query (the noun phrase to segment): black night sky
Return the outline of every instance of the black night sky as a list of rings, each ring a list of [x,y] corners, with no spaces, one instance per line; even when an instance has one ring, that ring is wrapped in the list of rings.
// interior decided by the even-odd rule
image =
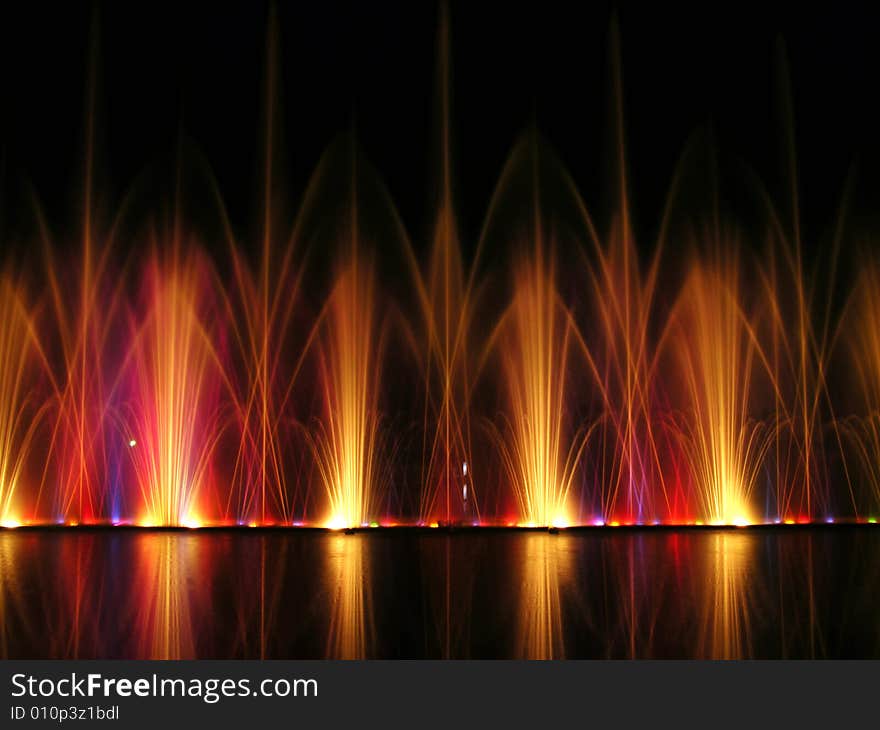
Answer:
[[[601,216],[607,164],[609,92],[608,42],[611,19],[616,12],[621,28],[628,162],[637,225],[646,239],[653,235],[675,165],[690,134],[710,127],[723,155],[749,163],[773,191],[780,190],[783,136],[777,123],[779,40],[783,40],[790,61],[804,217],[807,229],[821,233],[832,223],[848,172],[858,171],[852,215],[869,216],[877,188],[878,129],[876,8],[836,3],[831,9],[765,4],[451,3],[455,191],[465,238],[476,234],[503,163],[517,138],[533,121],[572,173],[589,206]],[[4,154],[5,227],[16,231],[29,224],[18,195],[32,186],[54,224],[61,228],[77,219],[77,193],[81,178],[91,24],[97,20],[99,189],[110,206],[157,160],[172,159],[180,130],[210,164],[235,226],[252,225],[257,210],[268,3],[37,3],[5,5],[0,20],[3,113],[0,117],[0,140]],[[382,2],[278,3],[284,148],[281,159],[294,201],[329,141],[352,126],[363,149],[386,183],[413,238],[418,241],[429,225],[436,145],[435,80],[437,9],[434,3]]]

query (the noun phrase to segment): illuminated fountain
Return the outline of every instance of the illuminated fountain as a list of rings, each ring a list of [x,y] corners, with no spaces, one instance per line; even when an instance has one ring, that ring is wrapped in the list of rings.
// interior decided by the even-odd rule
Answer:
[[[752,397],[750,389],[757,377],[759,355],[748,313],[742,309],[740,273],[736,262],[714,266],[697,264],[692,267],[674,314],[674,348],[679,357],[683,386],[688,405],[679,428],[702,518],[712,524],[743,526],[755,521],[752,493],[768,446],[767,429],[752,419],[749,413]]]
[[[571,279],[569,270],[560,270],[558,255],[562,245],[577,245],[578,237],[566,235],[561,242],[556,231],[567,227],[560,222],[578,200],[562,167],[534,130],[521,138],[509,157],[494,192],[481,236],[481,245],[502,245],[508,253],[508,296],[485,343],[477,371],[486,390],[495,391],[501,404],[498,415],[488,421],[508,496],[515,498],[516,524],[532,527],[564,527],[579,522],[578,508],[569,501],[577,478],[581,459],[596,421],[581,413],[583,394],[575,385],[584,383],[583,370],[595,375],[595,367],[572,310],[562,293]],[[499,509],[510,510],[510,499],[499,501]],[[559,190],[562,205],[550,193]]]
[[[857,456],[852,469],[846,470],[853,500],[872,517],[880,511],[880,265],[871,260],[861,270],[852,294],[849,313],[843,324],[849,325],[847,338],[848,356],[845,365],[851,367],[855,375],[856,396],[861,406],[853,416],[840,419],[840,431]],[[860,485],[859,498],[857,502],[854,493]]]
[[[535,526],[567,526],[571,523],[567,503],[585,438],[569,438],[566,420],[568,397],[566,386],[566,369],[569,362],[573,324],[556,293],[553,260],[547,260],[539,243],[534,260],[521,263],[515,278],[514,299],[502,322],[502,357],[509,400],[509,424],[502,436],[500,450],[513,488],[516,494],[523,523]]]
[[[141,495],[144,513],[140,520],[141,524],[167,526],[199,526],[203,521],[201,509],[205,502],[212,457],[221,426],[217,402],[218,389],[222,382],[216,345],[208,328],[209,316],[205,294],[210,278],[209,268],[199,257],[174,254],[166,264],[155,255],[146,268],[145,295],[146,314],[133,335],[131,361],[133,397],[125,424],[129,431],[121,436],[130,447],[134,476]]]
[[[51,508],[50,521],[74,524],[109,519],[118,507],[120,495],[112,493],[111,483],[106,476],[112,472],[106,448],[105,431],[113,368],[117,369],[126,355],[110,345],[120,314],[119,290],[123,280],[121,276],[111,285],[110,245],[97,245],[90,212],[87,215],[79,257],[73,264],[57,254],[50,258],[47,269],[52,318],[47,356],[52,366],[51,377],[56,394],[52,408],[53,420],[49,457],[41,482],[38,503],[47,502]]]
[[[39,239],[44,253],[46,310],[48,314],[37,334],[46,359],[54,393],[51,403],[51,434],[47,436],[49,454],[38,486],[35,511],[38,519],[56,523],[76,524],[114,520],[122,508],[122,494],[111,476],[114,471],[107,449],[106,428],[111,389],[125,355],[125,348],[115,344],[123,308],[122,291],[126,282],[114,262],[116,223],[106,227],[98,212],[102,207],[96,187],[96,139],[97,37],[93,23],[85,108],[85,149],[80,202],[81,220],[72,240],[57,240],[50,234],[51,223],[38,214]]]
[[[780,92],[781,120],[786,136],[784,154],[787,192],[776,205],[765,192],[767,223],[764,264],[759,271],[768,324],[764,327],[762,349],[766,352],[776,386],[775,401],[776,431],[773,452],[775,467],[774,479],[776,496],[774,520],[789,522],[827,521],[832,515],[831,485],[826,448],[838,444],[826,444],[822,431],[828,419],[828,381],[833,329],[832,306],[843,227],[842,220],[837,220],[830,245],[823,246],[823,255],[810,266],[804,251],[806,242],[801,216],[797,159],[794,144],[794,112],[787,66],[783,57]],[[850,509],[846,499],[835,506],[845,515]]]
[[[357,154],[351,157],[350,197],[323,208],[323,194],[341,197],[325,155],[296,205],[282,200],[278,42],[274,17],[270,20],[259,236],[240,237],[218,203],[219,235],[182,235],[194,223],[178,212],[173,229],[142,247],[142,220],[128,226],[128,205],[121,204],[110,226],[101,225],[94,170],[94,77],[88,85],[81,219],[69,241],[37,215],[44,260],[24,277],[0,277],[0,525],[101,524],[181,527],[303,525],[348,529],[380,524],[568,526],[798,523],[868,518],[880,511],[880,345],[873,340],[880,321],[880,275],[875,264],[861,270],[842,319],[835,319],[837,258],[842,249],[842,225],[811,271],[801,227],[793,147],[787,149],[788,206],[780,206],[765,192],[757,231],[730,221],[741,238],[719,241],[713,257],[672,259],[668,206],[649,253],[638,243],[628,187],[618,38],[612,30],[613,170],[609,210],[603,226],[596,226],[575,182],[533,129],[510,151],[470,256],[453,201],[449,20],[442,10],[438,38],[439,161],[430,243],[422,262],[386,193],[362,187]],[[838,414],[838,391],[857,396],[861,405]],[[747,242],[760,243],[763,253],[745,274]],[[404,440],[416,457],[401,465],[393,457]],[[391,276],[386,262],[399,254],[404,269]],[[846,362],[833,359],[846,343]]]
[[[371,500],[376,470],[378,420],[377,403],[379,364],[377,347],[378,331],[374,323],[374,288],[372,267],[355,251],[350,262],[338,275],[324,317],[325,336],[321,339],[320,354],[321,385],[324,399],[325,415],[313,437],[317,464],[322,484],[326,489],[330,507],[326,525],[332,528],[350,528],[367,524],[375,517]]]
[[[595,373],[594,386],[600,397],[601,420],[591,453],[592,472],[597,491],[596,518],[601,522],[639,523],[679,517],[672,513],[663,473],[659,471],[654,419],[655,409],[651,367],[653,357],[649,329],[653,304],[657,259],[653,261],[649,274],[642,274],[635,243],[624,211],[604,246],[596,245],[597,262],[590,273],[592,313],[590,321],[598,336],[591,348]]]
[[[438,31],[440,131],[440,174],[436,216],[427,269],[423,273],[413,259],[412,268],[424,341],[420,349],[423,359],[421,365],[425,373],[426,397],[423,431],[424,451],[418,522],[424,524],[461,521],[478,522],[479,515],[473,481],[470,399],[473,387],[472,341],[475,312],[475,280],[473,272],[466,269],[459,241],[452,192],[449,31],[448,13],[444,4],[441,9],[440,27]]]
[[[776,432],[773,446],[776,492],[773,518],[789,521],[805,521],[828,518],[831,508],[822,434],[827,400],[827,374],[829,351],[828,330],[814,328],[815,293],[807,288],[807,276],[800,252],[789,252],[784,243],[781,264],[773,254],[763,278],[768,321],[764,326],[763,344],[777,388],[775,396]]]
[[[290,232],[284,222],[286,213],[279,204],[283,191],[278,168],[280,115],[278,94],[280,62],[276,12],[273,8],[270,14],[267,44],[264,142],[261,174],[263,183],[260,232],[252,248],[259,253],[255,264],[249,260],[247,248],[227,229],[233,285],[229,298],[233,316],[233,340],[239,352],[242,372],[237,390],[236,407],[240,434],[227,510],[232,519],[240,524],[292,523],[294,516],[295,498],[292,474],[299,466],[289,458],[296,444],[285,416],[290,407],[302,360],[296,353],[303,346],[295,340],[299,330],[304,329],[296,316],[305,269],[299,265],[299,226]]]
[[[106,448],[105,430],[112,377],[105,368],[109,362],[118,367],[125,356],[110,347],[111,332],[119,315],[117,292],[108,291],[109,264],[104,253],[99,262],[93,261],[93,254],[86,250],[71,305],[70,281],[62,274],[70,267],[66,261],[56,260],[49,267],[50,290],[55,320],[53,344],[60,352],[48,353],[54,367],[53,382],[57,393],[52,411],[54,416],[50,456],[42,479],[38,502],[47,501],[51,506],[51,521],[72,524],[85,523],[109,519],[118,507],[120,495],[112,493],[111,484],[107,477],[112,471]]]
[[[593,500],[596,521],[603,523],[637,523],[681,517],[674,513],[663,472],[659,468],[655,429],[656,404],[652,378],[653,346],[651,335],[652,318],[655,314],[659,267],[663,250],[663,239],[659,241],[645,267],[641,261],[631,218],[625,146],[622,76],[618,30],[613,23],[609,53],[612,87],[611,143],[613,176],[610,182],[611,218],[604,237],[597,233],[582,203],[583,215],[587,222],[590,263],[587,277],[589,310],[582,326],[592,356],[594,377],[592,385],[599,397],[600,421],[590,454],[591,472],[597,495]]]
[[[40,422],[43,406],[33,396],[39,384],[32,375],[42,368],[41,356],[31,320],[19,288],[8,278],[4,277],[0,282],[0,526],[15,527],[21,524],[22,506],[15,493],[26,475],[26,463],[33,443],[35,431]]]

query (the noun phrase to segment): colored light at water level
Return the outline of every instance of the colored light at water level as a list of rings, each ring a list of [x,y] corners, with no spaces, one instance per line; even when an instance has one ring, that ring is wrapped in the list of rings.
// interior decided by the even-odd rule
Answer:
[[[716,520],[709,523],[713,526],[723,526],[746,527],[752,524],[750,520],[742,516],[734,516],[727,520]]]
[[[410,526],[415,527],[438,528],[445,525],[438,522],[425,523],[390,520],[363,522],[359,525],[349,525],[343,516],[337,516],[320,523],[310,523],[299,520],[285,523],[272,520],[260,521],[256,520],[231,522],[220,520],[207,520],[194,514],[182,518],[174,525],[166,525],[150,517],[133,520],[121,518],[115,519],[82,521],[76,520],[58,520],[52,524],[69,527],[77,527],[81,525],[112,526],[116,527],[133,526],[148,528],[172,526],[195,529],[211,526],[234,526],[252,528],[287,526],[294,529],[319,526],[332,531],[339,531],[352,528],[371,529],[385,529]],[[677,527],[748,528],[756,524],[793,526],[817,524],[837,525],[849,522],[828,517],[820,520],[813,521],[806,518],[777,520],[755,523],[744,518],[740,519],[735,518],[729,522],[715,521],[708,522],[701,520],[684,521],[670,520],[666,521],[654,520],[649,521],[617,520],[605,521],[598,519],[583,523],[570,521],[564,518],[555,519],[548,525],[540,525],[534,522],[509,522],[495,523],[506,527],[533,530],[544,528],[561,529],[584,527],[608,528],[625,527]],[[25,526],[41,526],[49,523],[15,518],[0,520],[0,528],[12,529]],[[491,522],[475,520],[450,524],[477,527],[493,526]],[[878,525],[878,518],[872,517],[852,521],[852,523]]]
[[[350,526],[343,515],[334,515],[325,523],[325,527],[330,530],[341,530]]]

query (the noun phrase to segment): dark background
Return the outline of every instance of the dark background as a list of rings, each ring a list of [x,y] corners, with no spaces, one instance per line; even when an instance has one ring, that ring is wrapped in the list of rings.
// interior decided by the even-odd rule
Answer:
[[[676,162],[688,137],[698,128],[712,127],[718,147],[731,157],[747,161],[774,192],[784,192],[785,174],[779,158],[786,137],[773,116],[780,101],[778,50],[782,38],[790,61],[804,218],[808,230],[822,231],[832,223],[847,173],[859,170],[852,215],[870,216],[878,181],[877,8],[866,4],[828,6],[731,3],[543,3],[451,3],[451,18],[456,176],[455,191],[465,239],[476,236],[502,165],[516,139],[532,120],[569,168],[591,209],[601,212],[605,182],[609,97],[608,39],[611,17],[617,13],[621,34],[629,172],[637,224],[647,241],[654,232]],[[154,2],[10,3],[0,11],[0,61],[2,112],[0,116],[6,229],[26,228],[29,215],[16,196],[32,185],[54,226],[76,228],[82,176],[85,105],[90,47],[97,49],[98,191],[111,208],[148,165],[172,156],[181,130],[211,165],[234,225],[246,227],[258,219],[259,166],[268,3]],[[436,146],[435,81],[437,6],[431,2],[278,3],[285,172],[294,201],[330,140],[354,126],[358,140],[387,185],[413,238],[419,242],[430,225]]]

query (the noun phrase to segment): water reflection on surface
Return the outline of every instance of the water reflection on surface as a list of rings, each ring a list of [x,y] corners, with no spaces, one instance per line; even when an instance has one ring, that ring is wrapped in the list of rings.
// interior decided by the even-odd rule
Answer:
[[[365,557],[368,553],[363,539],[349,539],[353,536],[334,535],[329,538],[327,579],[330,584],[330,623],[326,656],[335,659],[368,659],[372,633],[371,606],[369,598],[370,576]]]
[[[715,657],[737,659],[750,656],[751,638],[751,614],[748,601],[750,597],[747,583],[749,566],[753,560],[754,540],[741,533],[723,533],[713,535],[708,550],[707,578],[712,589],[705,592],[699,656],[709,658]]]
[[[520,627],[517,656],[529,659],[564,659],[565,651],[562,621],[561,593],[563,586],[570,578],[570,545],[568,540],[546,539],[550,536],[537,533],[531,533],[524,536],[525,545],[523,565],[521,569],[522,583],[519,612]]]
[[[133,636],[138,640],[137,655],[152,659],[183,659],[196,657],[191,609],[191,591],[196,587],[191,585],[195,576],[203,576],[205,568],[199,560],[204,545],[194,536],[165,533],[143,535],[136,545],[134,590],[131,595],[134,601],[133,612],[135,619]]]
[[[301,532],[138,532],[134,531],[0,532],[0,654],[10,658],[74,657],[87,658],[362,658],[497,658],[880,657],[880,594],[874,589],[880,568],[880,531],[863,529],[818,530],[576,533],[371,533],[350,535]]]

